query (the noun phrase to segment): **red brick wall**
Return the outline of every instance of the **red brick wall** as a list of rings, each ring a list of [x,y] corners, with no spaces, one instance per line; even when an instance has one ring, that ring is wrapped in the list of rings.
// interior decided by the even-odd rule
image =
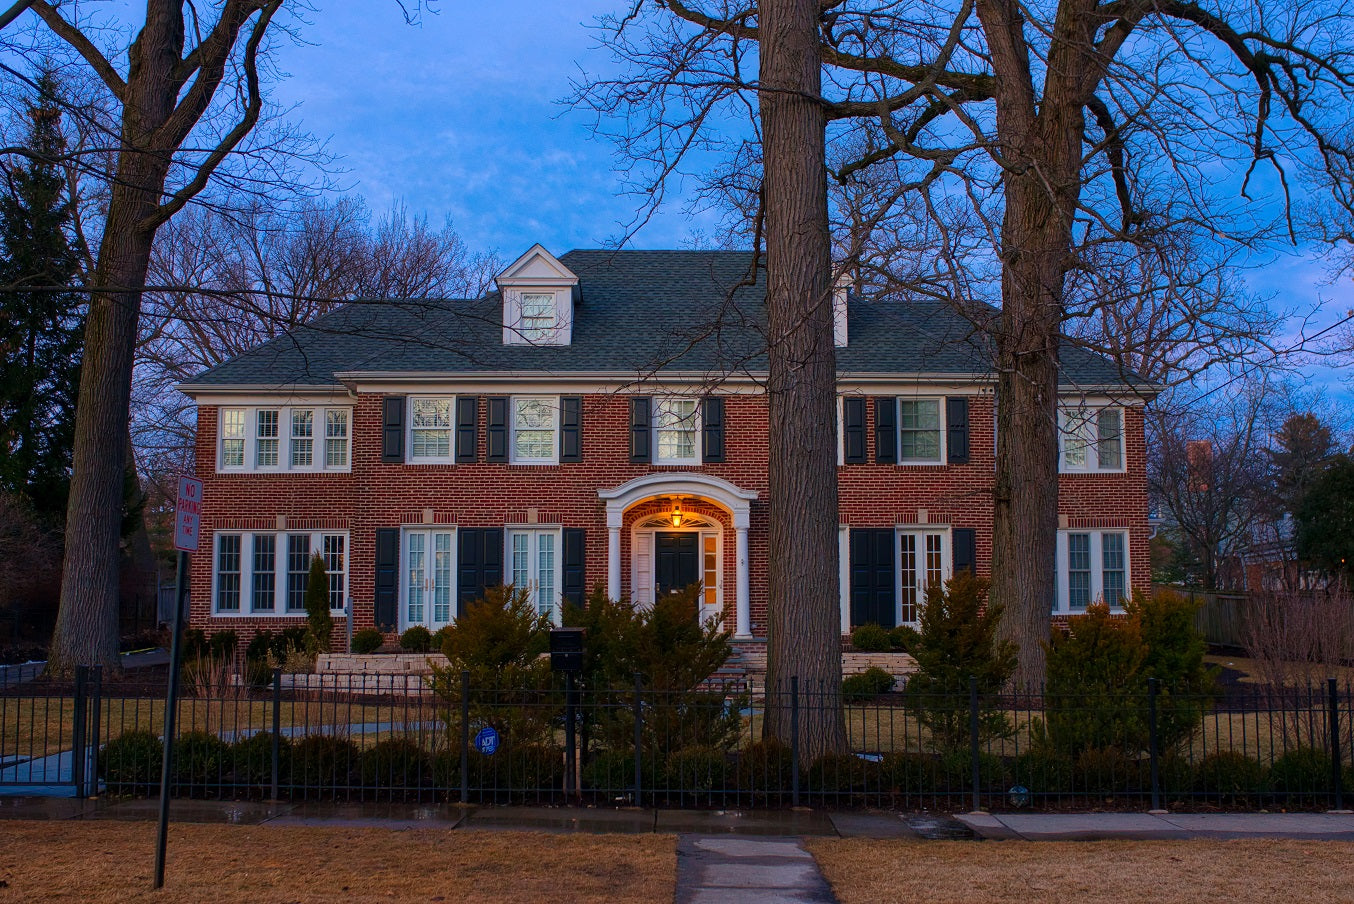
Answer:
[[[486,464],[482,428],[478,463],[451,465],[384,464],[381,460],[381,395],[361,394],[354,405],[351,473],[281,474],[219,474],[215,470],[217,407],[199,407],[197,450],[198,476],[205,480],[202,549],[192,560],[191,607],[193,623],[212,629],[230,627],[245,637],[261,626],[275,629],[301,620],[278,617],[210,617],[212,533],[228,529],[274,529],[279,516],[286,516],[289,528],[346,530],[349,534],[349,589],[354,600],[357,628],[373,625],[375,529],[423,522],[425,509],[432,509],[434,522],[481,528],[528,521],[528,508],[535,508],[538,523],[586,528],[587,585],[605,584],[607,576],[605,507],[596,492],[651,472],[700,471],[760,494],[751,506],[749,545],[752,616],[756,633],[763,633],[766,620],[767,520],[766,407],[761,396],[731,396],[726,399],[726,462],[691,468],[659,467],[629,462],[629,404],[624,395],[592,395],[583,400],[583,461],[550,466]],[[972,397],[969,465],[919,466],[878,465],[874,463],[873,405],[867,406],[868,464],[844,466],[839,471],[841,522],[856,527],[881,527],[926,521],[976,529],[979,570],[986,573],[991,560],[994,456],[993,413],[990,397]],[[1141,409],[1125,411],[1127,474],[1061,476],[1060,510],[1073,527],[1125,527],[1129,530],[1132,586],[1148,587],[1147,501]],[[727,519],[717,509],[702,509],[724,521],[724,601],[728,626],[734,622],[734,536]],[[622,591],[630,593],[630,519],[622,533]]]

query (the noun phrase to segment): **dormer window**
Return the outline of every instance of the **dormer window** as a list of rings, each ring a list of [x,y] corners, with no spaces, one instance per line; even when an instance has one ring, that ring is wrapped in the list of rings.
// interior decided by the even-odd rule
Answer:
[[[578,277],[538,243],[495,278],[503,300],[503,344],[508,345],[565,346],[570,344]]]
[[[523,339],[528,342],[538,343],[547,341],[551,338],[557,323],[555,299],[554,293],[528,293],[524,292],[521,297],[521,307],[520,330]]]

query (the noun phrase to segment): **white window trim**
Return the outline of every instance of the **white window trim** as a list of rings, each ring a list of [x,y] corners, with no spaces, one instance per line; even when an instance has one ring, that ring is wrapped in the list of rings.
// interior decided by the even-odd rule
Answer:
[[[703,462],[702,433],[703,425],[701,399],[692,396],[668,395],[653,398],[651,413],[651,445],[653,452],[652,463],[656,465],[671,466],[700,466]],[[659,455],[659,447],[658,406],[663,402],[686,401],[695,402],[692,417],[692,428],[694,432],[694,456],[690,458],[664,458]]]
[[[1125,407],[1118,405],[1088,405],[1060,405],[1058,409],[1058,468],[1060,474],[1107,474],[1126,473],[1127,460]],[[1120,463],[1117,468],[1101,468],[1099,462],[1099,450],[1098,419],[1100,410],[1119,410],[1119,425]],[[1069,431],[1065,426],[1066,418],[1073,413],[1084,416],[1082,426],[1088,464],[1083,467],[1070,467],[1066,460],[1066,439]],[[1096,416],[1090,417],[1091,411]]]
[[[430,541],[433,534],[445,533],[450,535],[450,616],[446,624],[455,624],[459,604],[458,593],[458,540],[456,527],[449,525],[424,525],[404,525],[401,531],[399,556],[400,568],[398,586],[398,606],[397,626],[401,632],[415,625],[423,625],[434,631],[443,626],[434,619],[431,595],[425,602],[425,619],[420,622],[411,622],[408,618],[409,588],[408,580],[410,567],[409,562],[410,546],[409,535],[419,533],[427,535]],[[427,557],[426,569],[430,572],[433,553],[431,541],[424,550]]]
[[[703,550],[705,537],[716,538],[716,603],[712,605],[705,604],[703,594],[698,604],[699,615],[702,622],[713,615],[722,615],[725,610],[725,553],[724,528],[714,519],[708,519],[708,524],[699,526],[663,527],[643,526],[646,519],[639,519],[631,529],[631,559],[630,563],[631,597],[636,606],[651,607],[655,601],[655,556],[656,533],[696,533],[698,537],[698,574],[704,575]]]
[[[571,335],[571,324],[569,320],[572,286],[533,286],[508,289],[506,295],[503,341],[505,345],[522,345],[550,347],[568,345]],[[554,316],[550,326],[542,329],[539,335],[529,335],[524,322],[525,300],[526,295],[552,295]]]
[[[346,473],[351,471],[354,454],[354,420],[352,407],[340,405],[258,405],[248,406],[230,405],[218,409],[216,453],[216,473]],[[312,464],[307,467],[291,467],[291,418],[293,410],[309,410],[313,412],[312,437]],[[348,427],[346,464],[341,466],[327,466],[326,439],[327,413],[333,409],[346,412]],[[225,466],[223,453],[225,437],[222,427],[226,411],[244,411],[245,432],[243,466]],[[258,413],[261,409],[278,411],[278,463],[271,466],[258,466]]]
[[[554,598],[551,602],[549,616],[551,623],[557,626],[561,624],[563,604],[561,581],[563,576],[562,531],[561,526],[521,525],[504,527],[504,543],[503,558],[505,583],[515,583],[513,560],[512,539],[514,535],[526,535],[528,539],[528,581],[532,604],[540,611],[536,596],[539,577],[539,548],[534,541],[538,536],[547,534],[554,537],[554,572],[553,576]]]
[[[919,525],[908,525],[895,528],[894,546],[895,572],[895,625],[916,627],[919,623],[921,612],[925,605],[926,585],[919,587],[916,608],[918,616],[917,620],[907,621],[903,619],[902,548],[902,539],[905,534],[919,537],[919,547],[918,552],[921,559],[921,570],[924,581],[925,561],[925,536],[930,535],[939,535],[941,546],[941,583],[952,577],[952,552],[951,529],[946,527]]]
[[[946,464],[948,454],[947,443],[946,398],[941,396],[899,396],[897,400],[897,409],[895,418],[897,423],[895,439],[898,466],[908,467],[917,466],[942,466]],[[921,402],[923,401],[933,401],[937,403],[939,440],[938,445],[938,456],[933,459],[904,459],[902,452],[902,439],[903,431],[901,405],[905,402]]]
[[[406,400],[404,448],[406,464],[454,464],[456,451],[456,404],[454,395],[432,394],[410,395]],[[445,399],[448,403],[448,453],[444,456],[415,456],[413,452],[413,434],[415,429],[413,421],[414,402]]]
[[[346,599],[351,597],[351,539],[347,530],[218,530],[213,535],[211,569],[211,615],[216,618],[305,618],[305,611],[287,610],[287,535],[309,534],[311,556],[323,550],[323,536],[342,536],[344,541],[343,572]],[[221,538],[228,535],[241,537],[240,590],[240,610],[219,610],[218,564]],[[255,535],[271,535],[275,537],[274,581],[274,608],[270,610],[253,610],[253,572]],[[344,615],[346,605],[331,608],[331,614]]]
[[[559,396],[524,395],[509,397],[508,424],[509,463],[525,465],[555,465],[559,463],[559,452],[561,423],[561,405]],[[554,423],[551,429],[552,439],[550,444],[551,454],[548,458],[523,458],[518,456],[517,447],[516,406],[519,401],[538,401],[545,402],[553,406],[554,414]]]
[[[1120,534],[1123,538],[1124,569],[1124,586],[1126,599],[1132,592],[1130,535],[1127,529],[1088,529],[1063,529],[1057,532],[1055,585],[1056,589],[1056,604],[1053,614],[1080,614],[1085,612],[1084,608],[1071,608],[1070,603],[1070,587],[1069,570],[1070,560],[1068,535],[1073,534],[1086,534],[1090,536],[1090,555],[1091,575],[1090,598],[1092,603],[1103,601],[1104,593],[1103,538],[1104,534]],[[1123,604],[1111,605],[1111,611],[1123,612]]]

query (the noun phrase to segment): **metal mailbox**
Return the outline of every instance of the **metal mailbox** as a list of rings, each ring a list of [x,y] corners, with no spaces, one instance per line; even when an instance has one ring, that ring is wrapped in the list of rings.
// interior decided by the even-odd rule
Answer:
[[[585,632],[583,628],[555,628],[550,631],[550,657],[552,670],[571,673],[581,672],[583,667],[584,636]]]

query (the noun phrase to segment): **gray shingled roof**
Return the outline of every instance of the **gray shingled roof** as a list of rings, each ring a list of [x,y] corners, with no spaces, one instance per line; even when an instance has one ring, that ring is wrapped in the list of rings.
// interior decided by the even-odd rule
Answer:
[[[352,302],[285,336],[263,344],[186,381],[184,387],[258,386],[273,387],[334,385],[337,373],[418,372],[468,376],[485,372],[616,373],[631,376],[665,370],[702,373],[766,372],[763,330],[764,273],[750,286],[735,288],[746,278],[750,255],[741,252],[584,250],[568,252],[559,259],[580,277],[571,345],[562,347],[505,346],[501,341],[501,298],[495,292],[482,299],[382,300]],[[946,303],[904,300],[869,302],[852,298],[848,309],[849,343],[837,352],[839,371],[864,376],[922,374],[965,376],[990,374],[990,360],[968,321]],[[1063,351],[1064,383],[1078,386],[1146,385],[1137,375],[1121,373],[1113,362],[1072,346]]]

